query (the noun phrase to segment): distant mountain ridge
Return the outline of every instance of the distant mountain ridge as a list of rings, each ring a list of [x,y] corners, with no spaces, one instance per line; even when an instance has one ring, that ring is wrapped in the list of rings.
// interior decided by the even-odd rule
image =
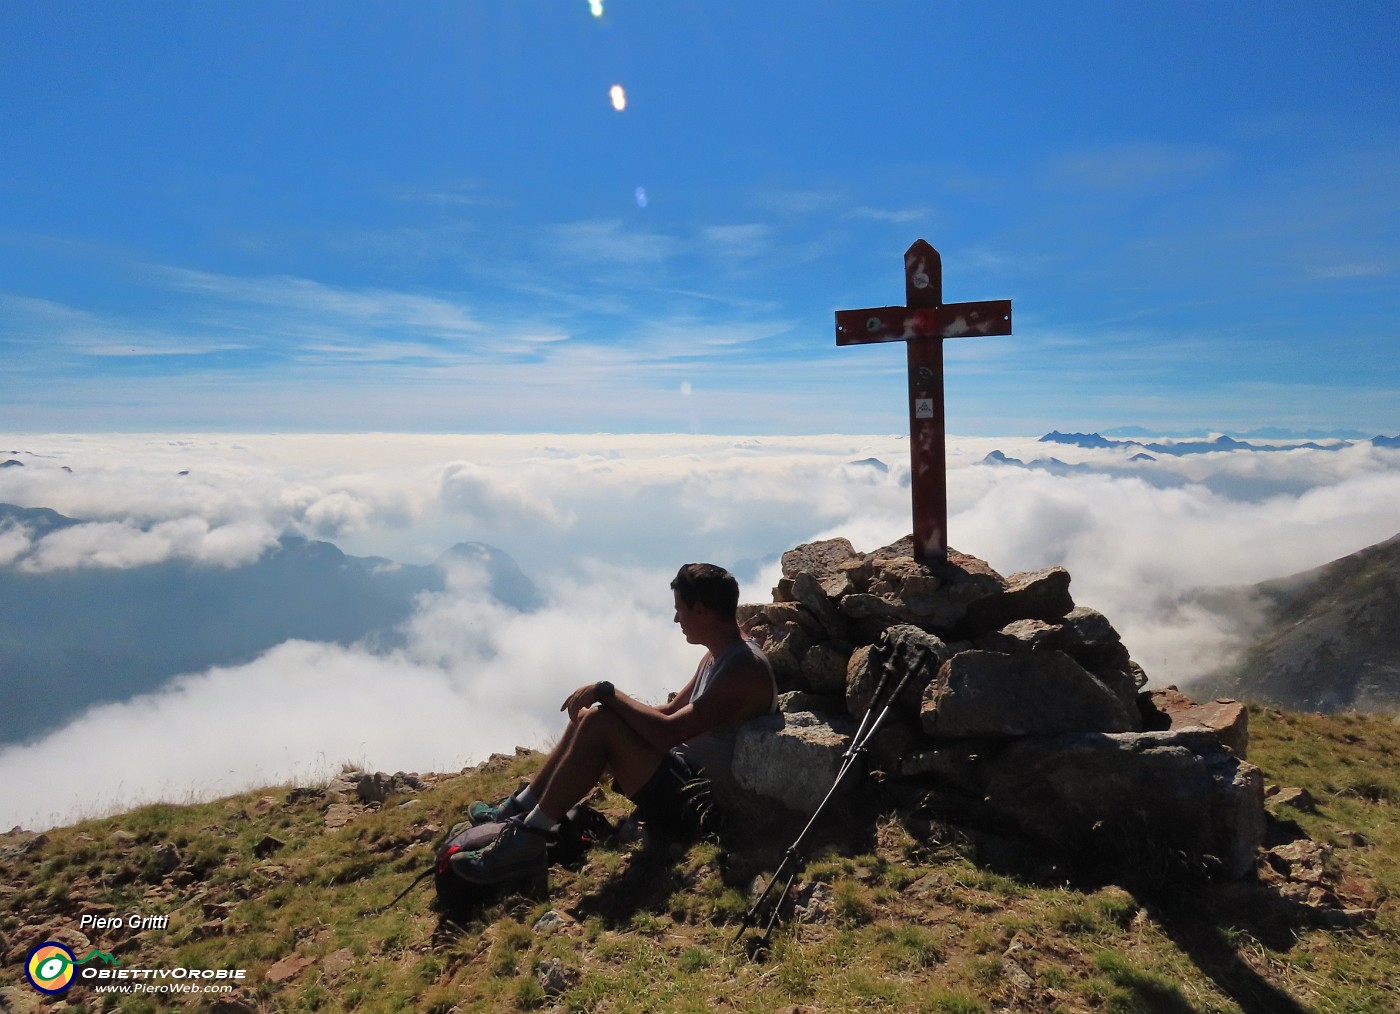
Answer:
[[[1131,439],[1123,440],[1107,438],[1097,433],[1064,433],[1053,431],[1040,437],[1040,442],[1077,446],[1092,449],[1117,448],[1138,448],[1155,453],[1174,456],[1229,451],[1275,452],[1302,449],[1332,451],[1355,445],[1356,441],[1344,440],[1329,444],[1321,444],[1311,441],[1283,444],[1256,444],[1219,434],[1212,439],[1198,440],[1170,440],[1146,441]],[[1378,435],[1365,442],[1382,447],[1400,447],[1400,436],[1392,437]]]
[[[1218,612],[1236,615],[1263,608],[1255,639],[1241,657],[1190,685],[1191,691],[1275,704],[1292,709],[1327,712],[1347,711],[1400,712],[1400,539],[1400,535],[1313,570],[1246,588],[1220,589],[1202,593],[1198,601]]]
[[[8,704],[0,713],[0,744],[29,738],[50,730],[96,702],[121,700],[155,689],[172,676],[246,662],[279,643],[292,639],[392,647],[402,638],[394,629],[410,617],[418,594],[445,589],[445,567],[456,559],[482,565],[488,575],[487,594],[507,605],[525,612],[543,605],[538,590],[508,554],[487,544],[466,542],[453,546],[432,565],[405,565],[378,557],[349,557],[331,543],[284,535],[275,548],[247,567],[223,568],[176,560],[128,569],[86,568],[34,573],[0,566],[0,683]],[[0,504],[0,528],[19,524],[34,538],[83,523],[47,509]]]

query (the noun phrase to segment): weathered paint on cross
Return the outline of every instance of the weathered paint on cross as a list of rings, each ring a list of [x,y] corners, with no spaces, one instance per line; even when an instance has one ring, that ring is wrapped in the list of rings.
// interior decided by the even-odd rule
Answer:
[[[942,343],[945,338],[1011,334],[1011,300],[943,304],[941,257],[932,246],[920,238],[905,253],[906,305],[835,312],[837,346],[902,341],[907,343],[915,559],[926,565],[947,559],[946,449]]]

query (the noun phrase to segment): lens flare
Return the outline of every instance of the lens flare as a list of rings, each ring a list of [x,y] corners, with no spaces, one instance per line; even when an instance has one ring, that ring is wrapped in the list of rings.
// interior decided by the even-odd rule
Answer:
[[[634,192],[636,202],[639,208],[646,208],[648,203],[648,197],[645,187],[638,186]]]
[[[601,18],[603,15],[603,0],[589,0],[589,5],[592,15],[596,18]]]
[[[611,87],[609,94],[613,108],[619,112],[625,110],[627,103],[626,93],[620,84],[616,84]]]

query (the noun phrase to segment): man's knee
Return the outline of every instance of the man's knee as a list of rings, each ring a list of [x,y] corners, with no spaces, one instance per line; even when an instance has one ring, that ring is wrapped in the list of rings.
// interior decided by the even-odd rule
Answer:
[[[606,747],[621,745],[634,741],[640,743],[644,742],[621,718],[604,707],[593,707],[580,715],[577,735],[589,741],[601,743]]]

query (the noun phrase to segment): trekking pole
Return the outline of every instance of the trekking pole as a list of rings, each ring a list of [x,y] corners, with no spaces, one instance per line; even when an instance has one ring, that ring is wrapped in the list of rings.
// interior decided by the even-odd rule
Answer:
[[[733,942],[737,942],[747,930],[757,924],[757,915],[788,867],[793,865],[782,890],[774,901],[762,940],[766,944],[777,921],[782,903],[805,862],[801,854],[801,845],[816,825],[823,811],[837,793],[844,779],[858,758],[867,752],[869,741],[875,736],[915,670],[915,665],[907,665],[903,674],[877,714],[881,693],[885,687],[896,655],[892,649],[889,656],[884,660],[880,679],[877,683],[876,692],[846,752],[833,784],[797,838],[787,850],[765,889],[744,916]]]

